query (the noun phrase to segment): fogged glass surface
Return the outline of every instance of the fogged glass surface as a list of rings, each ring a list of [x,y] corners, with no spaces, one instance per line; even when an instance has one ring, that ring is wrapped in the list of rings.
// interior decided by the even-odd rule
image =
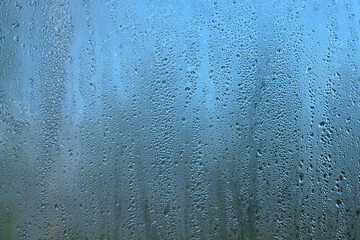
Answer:
[[[204,0],[159,1],[139,0],[113,1],[0,0],[0,239],[260,239],[360,239],[360,39],[360,2],[355,0],[333,1],[294,0],[290,1]]]

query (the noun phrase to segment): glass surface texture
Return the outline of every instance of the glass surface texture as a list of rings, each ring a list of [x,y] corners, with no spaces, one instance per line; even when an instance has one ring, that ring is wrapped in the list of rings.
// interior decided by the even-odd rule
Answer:
[[[360,240],[360,1],[354,0],[147,0],[0,0],[0,239],[260,239],[341,239]]]

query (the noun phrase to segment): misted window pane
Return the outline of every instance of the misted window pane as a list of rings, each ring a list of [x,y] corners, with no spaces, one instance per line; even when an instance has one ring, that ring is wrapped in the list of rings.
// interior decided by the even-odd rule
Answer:
[[[0,239],[255,239],[360,239],[360,40],[360,2],[356,0],[328,1],[282,0],[214,0],[118,0],[0,0]]]

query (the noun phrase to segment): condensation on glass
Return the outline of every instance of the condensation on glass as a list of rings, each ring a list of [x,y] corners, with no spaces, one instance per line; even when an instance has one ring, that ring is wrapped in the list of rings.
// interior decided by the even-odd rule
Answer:
[[[284,1],[202,0],[166,1],[130,0],[123,1],[17,0],[0,0],[0,239],[273,239],[360,239],[360,72],[360,1],[317,1],[291,0]]]

